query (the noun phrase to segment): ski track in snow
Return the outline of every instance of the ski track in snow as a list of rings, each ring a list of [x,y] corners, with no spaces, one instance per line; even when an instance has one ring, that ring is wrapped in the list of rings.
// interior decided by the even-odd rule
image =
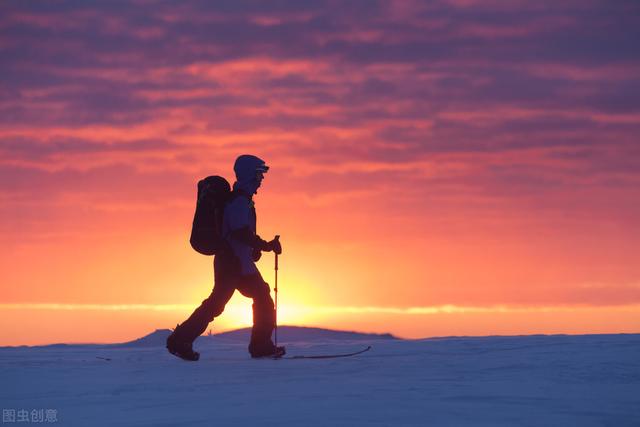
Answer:
[[[169,355],[163,347],[131,348],[97,348],[89,346],[0,348],[1,400],[3,409],[57,409],[57,425],[82,426],[271,426],[640,426],[640,335],[587,335],[583,336],[539,336],[431,339],[414,341],[393,340],[291,343],[287,346],[289,355],[342,353],[358,350],[371,344],[372,351],[351,358],[318,360],[253,360],[248,357],[245,344],[222,339],[195,347],[202,353],[200,362],[186,362]]]

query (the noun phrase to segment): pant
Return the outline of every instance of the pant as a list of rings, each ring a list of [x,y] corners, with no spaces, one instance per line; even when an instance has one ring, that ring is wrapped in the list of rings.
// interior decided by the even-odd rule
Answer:
[[[188,319],[176,328],[176,334],[184,341],[191,343],[206,330],[209,323],[223,312],[226,305],[233,295],[236,289],[243,295],[253,299],[253,326],[249,351],[253,353],[262,349],[273,347],[271,335],[275,325],[275,318],[274,303],[271,297],[269,285],[264,281],[259,273],[254,275],[242,275],[238,259],[232,254],[219,254],[214,257],[214,287],[211,293],[191,315]]]

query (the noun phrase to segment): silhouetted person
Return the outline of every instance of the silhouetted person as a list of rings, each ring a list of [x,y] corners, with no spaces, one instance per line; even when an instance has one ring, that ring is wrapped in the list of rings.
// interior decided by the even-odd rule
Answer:
[[[177,326],[167,340],[167,348],[171,353],[188,360],[198,360],[199,354],[192,349],[192,342],[204,332],[211,321],[222,313],[237,288],[242,295],[253,299],[253,325],[250,343],[248,349],[252,357],[280,356],[285,353],[284,347],[276,347],[270,338],[275,324],[274,303],[270,295],[269,285],[265,282],[255,264],[260,257],[262,251],[273,251],[279,254],[283,251],[277,238],[268,242],[260,238],[256,233],[256,214],[253,198],[261,184],[268,167],[263,160],[251,155],[243,155],[238,157],[234,165],[236,179],[230,199],[225,206],[222,223],[222,236],[228,245],[214,257],[214,288],[210,295],[192,314],[187,320]]]

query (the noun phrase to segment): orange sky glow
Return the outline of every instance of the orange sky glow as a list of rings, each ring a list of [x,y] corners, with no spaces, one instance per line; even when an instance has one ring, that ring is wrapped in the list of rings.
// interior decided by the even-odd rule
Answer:
[[[639,26],[631,20],[633,3],[549,2],[439,2],[350,3],[341,9],[325,4],[279,3],[273,11],[252,3],[242,5],[188,2],[175,7],[134,1],[125,9],[107,2],[41,4],[16,2],[0,5],[0,345],[124,341],[182,322],[213,288],[212,259],[195,253],[188,243],[198,179],[215,173],[233,181],[233,160],[242,153],[258,154],[271,168],[255,200],[261,237],[281,236],[279,315],[280,323],[397,334],[408,338],[459,335],[640,332],[640,144],[640,57],[634,44]],[[224,314],[210,325],[215,333],[251,323],[250,301],[236,294]],[[258,264],[265,280],[273,285],[273,254],[266,254]]]

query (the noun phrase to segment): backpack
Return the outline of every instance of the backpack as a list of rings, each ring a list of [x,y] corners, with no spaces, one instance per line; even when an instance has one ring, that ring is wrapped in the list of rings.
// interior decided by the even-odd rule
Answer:
[[[204,255],[214,255],[224,249],[227,245],[221,233],[224,208],[231,196],[231,187],[227,180],[219,176],[208,176],[198,182],[197,189],[197,203],[193,221],[190,239],[190,243],[194,250]]]

